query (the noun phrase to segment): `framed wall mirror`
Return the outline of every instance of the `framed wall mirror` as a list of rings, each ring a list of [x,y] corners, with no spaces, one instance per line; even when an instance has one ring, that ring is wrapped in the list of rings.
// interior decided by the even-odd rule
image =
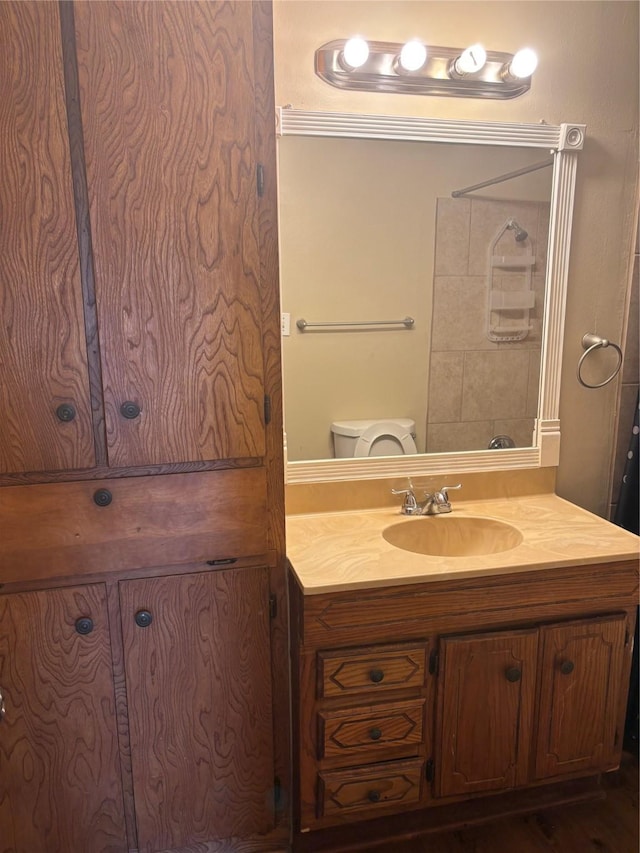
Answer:
[[[584,125],[517,125],[298,111],[289,108],[278,110],[280,237],[282,308],[288,326],[283,335],[283,357],[287,475],[289,483],[496,470],[557,465],[559,450],[559,388],[564,311],[577,154],[584,144]],[[398,421],[409,434],[399,455],[385,456],[387,444],[374,438],[365,455],[336,459],[344,450],[338,443],[354,444],[350,423]]]

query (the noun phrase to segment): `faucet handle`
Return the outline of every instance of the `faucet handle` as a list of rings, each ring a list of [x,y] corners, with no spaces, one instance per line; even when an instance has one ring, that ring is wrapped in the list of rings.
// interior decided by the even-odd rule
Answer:
[[[416,512],[418,508],[417,501],[414,494],[413,485],[409,479],[409,487],[406,489],[395,490],[397,489],[391,489],[391,493],[394,495],[404,495],[405,497],[402,505],[401,512],[408,514],[412,514]]]
[[[448,495],[448,491],[453,490],[458,490],[462,488],[462,484],[460,483],[454,486],[443,486],[440,491],[446,501],[449,501]]]

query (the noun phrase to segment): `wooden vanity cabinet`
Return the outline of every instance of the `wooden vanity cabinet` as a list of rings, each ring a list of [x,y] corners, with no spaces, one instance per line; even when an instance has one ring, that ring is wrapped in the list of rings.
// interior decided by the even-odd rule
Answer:
[[[623,562],[498,576],[304,596],[292,571],[290,582],[294,644],[295,727],[297,791],[296,850],[326,850],[351,823],[358,838],[401,835],[409,824],[412,832],[459,824],[480,814],[499,815],[502,793],[506,810],[529,811],[544,803],[577,801],[597,794],[597,775],[619,766],[637,596],[637,565]]]
[[[507,790],[537,780],[581,772],[604,771],[617,767],[621,748],[616,739],[627,623],[625,614],[529,629],[442,639],[440,646],[442,667],[440,678],[438,741],[440,754],[436,794],[443,797],[483,791]],[[535,723],[536,693],[539,699]]]

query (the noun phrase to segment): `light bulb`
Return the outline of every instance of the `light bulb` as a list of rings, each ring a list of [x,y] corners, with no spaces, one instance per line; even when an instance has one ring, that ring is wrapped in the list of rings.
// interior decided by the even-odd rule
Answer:
[[[351,69],[355,69],[361,67],[366,62],[369,55],[369,47],[366,41],[360,37],[349,38],[345,44],[342,53],[342,57],[346,65]]]
[[[487,55],[485,50],[479,43],[471,46],[464,50],[462,54],[454,61],[454,68],[456,73],[462,76],[476,73],[482,69],[486,62]]]
[[[532,75],[536,68],[538,63],[538,58],[536,53],[530,48],[525,48],[518,51],[514,56],[509,65],[508,70],[509,74],[513,77],[520,79],[528,77]]]
[[[420,69],[426,61],[427,55],[427,50],[424,44],[417,40],[412,40],[404,44],[400,53],[399,62],[402,68],[406,71],[416,71]]]

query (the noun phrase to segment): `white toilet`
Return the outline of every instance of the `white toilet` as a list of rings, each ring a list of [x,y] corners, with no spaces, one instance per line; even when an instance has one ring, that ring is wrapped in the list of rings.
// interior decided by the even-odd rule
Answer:
[[[367,420],[346,420],[333,422],[331,425],[334,441],[335,458],[368,457],[392,456],[417,453],[415,441],[415,421],[407,418]]]

